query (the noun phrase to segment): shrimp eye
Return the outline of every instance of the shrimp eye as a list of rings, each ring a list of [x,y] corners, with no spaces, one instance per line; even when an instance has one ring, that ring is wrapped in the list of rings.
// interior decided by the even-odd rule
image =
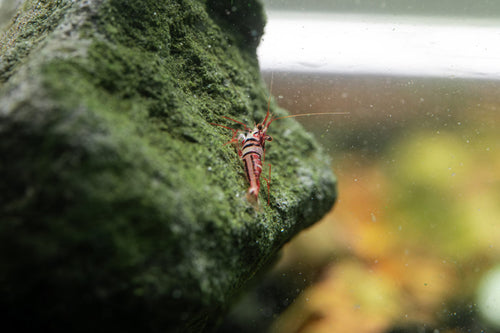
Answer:
[[[270,136],[268,136],[264,139],[267,141],[271,141],[274,139]]]
[[[259,131],[262,130],[263,126],[262,124],[257,124],[257,128]]]

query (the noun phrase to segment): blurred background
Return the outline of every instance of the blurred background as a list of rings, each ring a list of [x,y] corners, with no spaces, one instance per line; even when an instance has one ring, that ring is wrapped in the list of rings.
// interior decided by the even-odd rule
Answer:
[[[356,332],[500,332],[500,132],[498,128],[500,100],[500,2],[487,1],[337,0],[267,0],[268,25],[258,53],[264,79],[269,86],[273,75],[272,94],[279,105],[293,114],[323,112],[349,112],[349,115],[296,118],[316,136],[332,159],[332,166],[338,178],[339,198],[333,210],[322,220],[288,243],[274,268],[247,294],[241,297],[219,332],[271,332],[275,333]]]

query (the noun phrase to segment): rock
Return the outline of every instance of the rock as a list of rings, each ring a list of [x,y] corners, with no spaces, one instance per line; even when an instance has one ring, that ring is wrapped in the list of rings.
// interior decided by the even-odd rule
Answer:
[[[26,0],[0,40],[0,154],[2,158],[0,165],[0,308],[4,327],[17,327],[16,331],[91,332],[198,332],[215,327],[237,292],[275,256],[280,247],[299,231],[313,223],[331,208],[336,196],[335,183],[326,155],[294,119],[274,121],[268,133],[276,139],[267,145],[266,162],[272,163],[270,205],[267,205],[267,188],[263,182],[258,210],[245,199],[246,181],[241,161],[233,146],[223,144],[231,139],[232,132],[209,123],[238,127],[222,115],[250,124],[263,119],[267,111],[268,94],[259,73],[256,51],[264,26],[262,5],[257,0],[227,1],[178,0],[164,1],[137,0],[39,1]],[[287,114],[271,103],[271,110],[278,115]]]

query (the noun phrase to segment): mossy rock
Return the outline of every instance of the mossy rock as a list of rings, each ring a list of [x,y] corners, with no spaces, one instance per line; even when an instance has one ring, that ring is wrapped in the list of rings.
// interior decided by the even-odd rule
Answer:
[[[267,187],[262,185],[259,209],[245,199],[247,185],[241,161],[232,145],[224,145],[233,133],[210,123],[237,126],[221,116],[227,116],[251,124],[262,120],[267,110],[268,95],[258,69],[256,47],[264,30],[263,6],[255,0],[240,1],[192,0],[151,1],[147,0],[37,1],[27,0],[0,39],[0,152],[2,159],[0,166],[0,305],[4,328],[14,324],[18,331],[82,332],[115,331],[119,332],[202,331],[214,327],[238,291],[275,256],[280,247],[296,233],[320,219],[335,201],[335,181],[326,156],[308,133],[291,118],[274,122],[269,132],[275,140],[267,145],[266,162],[273,163],[269,205]],[[271,111],[278,115],[286,114],[271,102]]]

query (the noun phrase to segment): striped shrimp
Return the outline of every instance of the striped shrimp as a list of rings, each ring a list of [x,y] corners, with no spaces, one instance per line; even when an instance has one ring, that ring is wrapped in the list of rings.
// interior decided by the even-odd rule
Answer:
[[[233,138],[225,144],[233,143],[237,144],[239,157],[243,160],[246,177],[250,185],[247,191],[247,200],[258,205],[259,203],[258,196],[260,189],[260,177],[263,169],[262,165],[265,157],[265,142],[273,140],[271,136],[267,134],[270,124],[274,121],[280,119],[316,115],[327,115],[346,114],[348,113],[336,112],[316,113],[293,115],[271,118],[268,105],[267,114],[262,122],[255,125],[252,129],[242,122],[225,116],[223,118],[233,121],[243,126],[245,133],[242,133],[236,138],[240,130],[219,124],[211,123],[213,125],[219,126],[233,131]],[[266,180],[268,192],[268,206],[270,201],[271,166],[269,163],[269,176]]]

